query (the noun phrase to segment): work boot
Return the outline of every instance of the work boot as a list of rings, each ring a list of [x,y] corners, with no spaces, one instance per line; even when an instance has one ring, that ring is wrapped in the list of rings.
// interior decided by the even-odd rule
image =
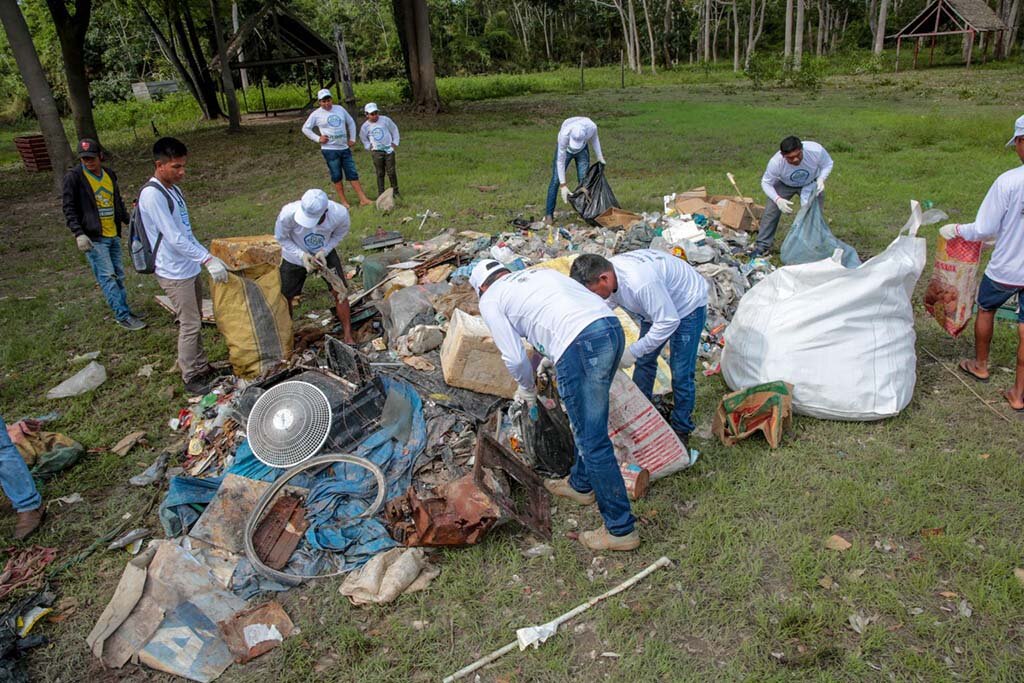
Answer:
[[[23,540],[32,534],[41,524],[43,517],[43,508],[41,504],[39,508],[32,510],[17,513],[17,519],[14,531],[13,538],[18,541]]]
[[[686,450],[689,451],[689,443],[690,433],[677,431],[675,433],[679,439]]]
[[[609,533],[603,524],[601,527],[595,530],[582,532],[579,536],[580,543],[589,549],[597,551],[607,550],[616,551],[630,551],[639,547],[640,541],[638,533],[635,529],[628,534],[621,536],[616,536]]]
[[[202,375],[184,383],[185,392],[193,396],[204,396],[209,393],[212,387],[212,382],[209,375]]]
[[[146,328],[146,324],[141,320],[134,316],[130,315],[125,320],[115,320],[116,324],[126,329],[133,331],[141,330]]]
[[[589,505],[594,503],[596,499],[595,493],[592,491],[585,493],[578,492],[570,485],[568,477],[560,479],[548,479],[544,480],[544,487],[553,495],[569,499],[580,505]]]

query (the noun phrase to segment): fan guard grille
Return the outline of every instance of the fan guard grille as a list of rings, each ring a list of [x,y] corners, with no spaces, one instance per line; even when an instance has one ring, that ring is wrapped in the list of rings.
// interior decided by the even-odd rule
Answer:
[[[250,446],[255,456],[266,465],[277,468],[291,468],[315,455],[324,445],[331,429],[332,415],[329,402],[324,392],[313,384],[302,381],[287,381],[276,385],[265,392],[255,403],[249,417],[247,429]]]

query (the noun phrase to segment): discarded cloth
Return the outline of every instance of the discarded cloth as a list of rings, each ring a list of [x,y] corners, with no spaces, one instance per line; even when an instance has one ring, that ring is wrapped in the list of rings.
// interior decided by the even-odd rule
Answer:
[[[169,537],[175,537],[187,532],[202,514],[202,509],[213,500],[222,481],[222,477],[205,478],[177,476],[170,480],[168,491],[159,508],[159,517],[165,533]]]
[[[4,598],[17,589],[42,583],[42,575],[45,568],[56,559],[57,549],[51,547],[32,546],[25,548],[19,548],[9,547],[2,551],[8,558],[0,577],[0,599]]]
[[[440,570],[428,561],[423,550],[419,548],[394,548],[374,557],[362,567],[348,574],[338,592],[346,596],[354,605],[390,603],[401,595],[425,589],[431,581],[439,575]]]
[[[771,449],[779,446],[784,431],[788,429],[792,419],[792,385],[778,380],[731,393],[723,397],[718,407],[713,424],[713,431],[725,446],[731,446],[758,431],[762,431]]]

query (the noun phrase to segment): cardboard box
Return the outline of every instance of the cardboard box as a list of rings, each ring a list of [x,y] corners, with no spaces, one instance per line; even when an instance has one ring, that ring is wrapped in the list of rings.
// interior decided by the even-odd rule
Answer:
[[[509,399],[513,398],[518,385],[507,369],[485,323],[481,318],[470,315],[459,309],[455,309],[440,351],[440,357],[443,375],[446,383],[452,386]]]
[[[219,238],[212,240],[210,244],[210,253],[223,261],[229,270],[239,270],[263,264],[279,265],[281,260],[281,247],[271,234],[254,236]]]
[[[628,229],[643,221],[642,216],[619,208],[612,207],[594,219],[601,227],[610,228]]]
[[[681,199],[677,197],[673,204],[674,208],[681,214],[691,214],[699,213],[710,217],[713,207],[705,199],[694,197]]]
[[[720,222],[724,225],[735,230],[756,231],[765,207],[751,203],[729,200],[721,210]]]

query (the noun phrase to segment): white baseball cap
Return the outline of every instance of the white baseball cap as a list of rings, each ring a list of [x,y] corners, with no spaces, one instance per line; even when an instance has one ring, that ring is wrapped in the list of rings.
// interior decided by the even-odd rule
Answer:
[[[299,208],[295,211],[294,218],[299,225],[306,228],[311,228],[319,223],[328,208],[328,199],[327,195],[323,190],[317,189],[310,189],[304,193],[299,204]]]
[[[1014,145],[1015,142],[1018,137],[1024,136],[1024,115],[1016,119],[1015,125],[1014,136],[1006,143],[1006,147],[1010,147]]]
[[[368,115],[372,113],[378,112],[378,108],[377,104],[373,102],[368,102],[364,108],[364,112]]]
[[[570,153],[574,154],[582,150],[587,145],[587,139],[585,131],[581,127],[577,127],[570,130],[569,136],[568,149]]]
[[[492,274],[500,269],[508,270],[507,268],[497,260],[489,259],[480,262],[472,269],[469,282],[479,296],[481,287]]]
[[[333,98],[330,90],[325,88],[318,91],[317,96],[317,101],[327,98]]]

